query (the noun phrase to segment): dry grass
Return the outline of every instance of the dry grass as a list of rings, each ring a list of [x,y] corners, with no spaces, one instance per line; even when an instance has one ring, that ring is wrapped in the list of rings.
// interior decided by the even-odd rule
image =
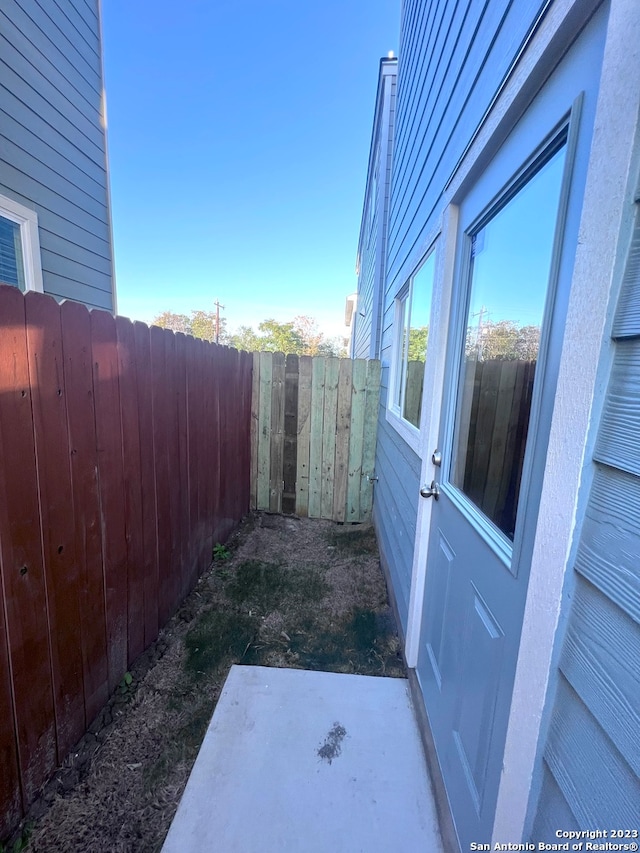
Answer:
[[[30,817],[28,850],[37,853],[59,852],[160,851],[231,663],[293,667],[375,675],[403,676],[398,639],[388,604],[373,531],[369,525],[341,526],[328,522],[255,514],[247,517],[229,544],[229,558],[216,560],[152,647],[132,666],[133,683],[121,687],[38,800]]]

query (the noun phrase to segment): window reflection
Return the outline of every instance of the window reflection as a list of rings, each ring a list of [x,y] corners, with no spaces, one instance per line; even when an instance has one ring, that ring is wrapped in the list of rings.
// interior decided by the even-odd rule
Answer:
[[[0,283],[12,285],[18,287],[23,291],[25,290],[24,271],[22,252],[22,243],[20,227],[17,223],[0,216]]]
[[[397,321],[400,329],[394,403],[404,419],[414,426],[419,427],[423,393],[424,371],[428,341],[430,312],[435,268],[435,252],[433,251],[410,280],[409,289],[406,295],[397,301]]]
[[[540,333],[549,278],[565,154],[564,146],[546,162],[506,205],[472,236],[471,288],[457,409],[452,480],[508,538],[513,540],[519,492],[531,407],[533,384],[540,342]]]

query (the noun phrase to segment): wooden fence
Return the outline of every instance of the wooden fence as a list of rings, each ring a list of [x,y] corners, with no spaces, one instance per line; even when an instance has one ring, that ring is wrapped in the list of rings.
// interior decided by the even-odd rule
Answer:
[[[458,457],[460,466],[453,479],[491,520],[512,539],[514,534],[518,496],[526,444],[536,361],[490,360],[483,362],[470,359],[466,362],[462,395],[461,422],[465,427],[459,437]]]
[[[345,522],[369,521],[371,514],[373,484],[368,477],[373,474],[380,388],[380,361],[357,360],[264,353],[254,353],[253,369],[251,445],[251,504],[253,508]]]
[[[82,735],[134,659],[149,645],[211,559],[212,544],[224,540],[249,506],[251,356],[177,334],[67,302],[60,306],[50,297],[2,286],[0,292],[0,838],[16,824],[41,785]]]

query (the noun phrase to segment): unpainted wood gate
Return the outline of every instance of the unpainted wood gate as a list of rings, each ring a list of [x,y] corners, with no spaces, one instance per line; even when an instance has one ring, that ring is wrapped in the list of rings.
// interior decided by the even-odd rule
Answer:
[[[380,361],[372,360],[301,356],[264,352],[254,354],[253,369],[251,438],[252,448],[251,506],[255,509],[348,522],[367,522],[371,516],[377,423],[380,389]]]

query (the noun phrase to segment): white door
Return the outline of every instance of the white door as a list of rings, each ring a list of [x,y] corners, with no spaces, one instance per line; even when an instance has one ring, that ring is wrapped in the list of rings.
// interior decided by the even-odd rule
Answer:
[[[473,842],[490,842],[527,589],[530,552],[534,536],[563,335],[563,329],[588,153],[589,127],[579,128],[580,88],[570,69],[543,91],[459,204],[455,264],[437,445],[424,450],[439,452],[423,487],[424,499],[431,501],[425,585],[417,659],[418,675],[461,849]]]

